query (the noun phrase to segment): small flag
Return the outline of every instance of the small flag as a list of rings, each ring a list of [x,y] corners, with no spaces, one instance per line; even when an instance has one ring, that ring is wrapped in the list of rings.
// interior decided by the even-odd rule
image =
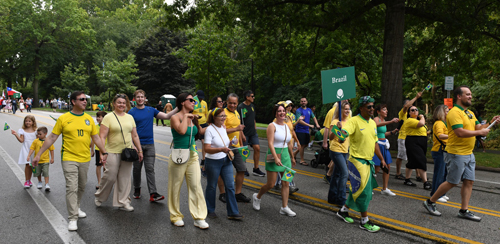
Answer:
[[[201,104],[197,96],[196,95],[193,99],[195,100],[194,110],[199,109],[201,108]]]
[[[5,131],[10,129],[10,126],[6,123],[8,122],[5,122],[4,128],[4,132]]]
[[[339,126],[333,125],[333,131],[338,138],[342,140],[345,140],[346,136],[345,138],[345,132],[344,132],[339,128],[337,127]]]
[[[429,83],[427,87],[425,89],[428,91],[434,86],[430,83]]]
[[[242,108],[241,113],[242,111],[242,118],[244,119],[246,117],[246,113],[248,112],[246,108]]]
[[[197,152],[197,148],[196,144],[193,144],[190,149],[196,152]]]
[[[283,181],[292,182],[294,175],[297,172],[285,166],[282,167],[285,167],[285,170],[283,175],[281,179]]]
[[[250,151],[249,151],[247,146],[242,148],[241,148],[238,150],[243,159],[244,162],[248,157],[250,153]]]

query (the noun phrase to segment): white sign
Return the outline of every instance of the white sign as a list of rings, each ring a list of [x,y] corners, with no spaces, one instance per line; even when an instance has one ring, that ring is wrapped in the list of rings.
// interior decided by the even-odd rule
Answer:
[[[454,77],[452,76],[446,76],[445,79],[445,88],[443,89],[450,91],[452,91],[454,88]]]

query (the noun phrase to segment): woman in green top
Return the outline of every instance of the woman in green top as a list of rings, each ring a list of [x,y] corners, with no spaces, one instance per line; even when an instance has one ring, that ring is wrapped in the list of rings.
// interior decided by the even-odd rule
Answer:
[[[189,209],[191,214],[194,219],[194,225],[201,229],[206,229],[210,226],[206,223],[207,209],[206,204],[201,183],[201,174],[199,169],[198,158],[195,141],[197,134],[204,134],[205,128],[201,128],[192,112],[194,108],[195,101],[192,95],[185,93],[181,93],[177,98],[176,102],[179,108],[179,112],[171,117],[171,125],[173,140],[173,145],[174,149],[190,149],[190,155],[188,161],[183,164],[176,164],[169,156],[168,167],[168,204],[171,222],[176,226],[180,227],[184,226],[183,215],[180,211],[180,190],[185,177],[188,189],[189,199]]]

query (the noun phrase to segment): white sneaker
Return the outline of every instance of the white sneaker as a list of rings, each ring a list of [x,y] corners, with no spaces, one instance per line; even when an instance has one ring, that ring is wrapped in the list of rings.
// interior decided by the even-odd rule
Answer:
[[[87,216],[85,212],[83,212],[79,207],[78,212],[78,217],[81,218],[85,218]]]
[[[285,208],[281,207],[280,212],[280,214],[286,215],[291,217],[295,217],[296,215],[296,213],[291,210],[287,205]]]
[[[78,229],[77,225],[77,221],[75,220],[70,220],[68,224],[68,230],[71,231],[76,231]]]
[[[209,227],[208,223],[204,220],[194,220],[194,226],[199,228],[202,229],[208,229]]]
[[[261,199],[258,199],[257,196],[259,194],[255,193],[254,192],[252,199],[253,197],[252,205],[253,203],[253,209],[256,210],[260,210],[260,205]]]
[[[442,197],[445,198],[448,202],[449,198],[449,197],[445,195]]]
[[[50,192],[50,188],[51,189],[49,185],[50,184],[46,184],[45,186],[45,190],[46,192]]]
[[[125,211],[130,212],[134,211],[134,208],[130,205],[125,205],[121,207],[119,207],[119,210],[121,210]]]
[[[38,182],[37,187],[38,189],[42,189],[43,185],[43,183],[42,182]]]
[[[436,201],[442,203],[446,203],[447,201],[447,199],[443,197],[441,197]]]
[[[381,190],[381,194],[384,195],[392,196],[396,196],[396,194],[392,192],[389,188],[386,188],[386,190]]]
[[[95,205],[98,207],[100,207],[102,203],[102,201],[101,203],[98,199],[97,201],[97,198],[95,198]]]
[[[184,225],[184,224],[183,220],[179,220],[175,222],[174,225],[178,227],[183,227]]]

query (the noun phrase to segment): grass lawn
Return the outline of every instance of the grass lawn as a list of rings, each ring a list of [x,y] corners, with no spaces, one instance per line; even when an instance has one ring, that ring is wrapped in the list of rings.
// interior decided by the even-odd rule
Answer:
[[[267,128],[268,126],[268,124],[260,123],[256,123],[256,126],[259,127]]]
[[[262,129],[257,129],[257,133],[259,138],[267,138],[266,130]]]
[[[48,111],[51,112],[54,110],[51,108],[32,108],[32,110]],[[95,117],[95,116],[98,111],[94,111],[86,110],[85,113],[86,113],[94,117]],[[56,112],[61,113],[65,113],[70,111],[66,109],[65,109],[56,109]]]

